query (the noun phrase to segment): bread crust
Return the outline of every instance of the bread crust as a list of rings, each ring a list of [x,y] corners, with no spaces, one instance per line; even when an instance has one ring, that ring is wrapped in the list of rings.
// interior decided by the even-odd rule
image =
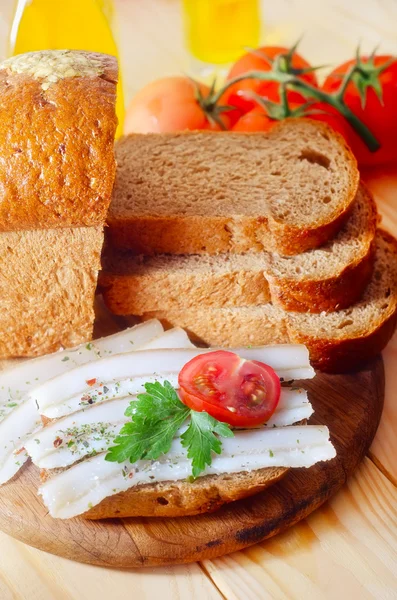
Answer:
[[[181,481],[141,485],[105,499],[82,516],[87,519],[95,520],[110,518],[143,517],[178,517],[212,512],[220,508],[223,504],[254,495],[280,480],[289,470],[285,468],[266,468],[253,471],[234,474],[212,475],[201,477],[193,482]]]
[[[350,264],[337,276],[322,280],[284,280],[271,277],[269,281],[271,299],[272,303],[287,311],[317,313],[334,311],[349,307],[360,299],[372,275],[375,255],[375,245],[373,241],[368,247],[367,253],[361,260],[357,260]]]
[[[182,278],[157,276],[150,274],[132,275],[116,274],[106,271],[101,271],[99,279],[99,288],[102,293],[107,308],[116,315],[135,315],[139,316],[151,311],[190,308],[194,306],[223,307],[254,306],[270,302],[288,311],[317,313],[334,311],[354,304],[361,296],[372,275],[375,246],[370,243],[366,256],[345,267],[340,275],[322,280],[297,280],[277,278],[264,273],[251,271],[227,273],[217,276],[203,273],[186,275]]]
[[[164,268],[153,267],[151,260],[144,257],[136,257],[128,251],[117,251],[108,244],[103,254],[103,270],[98,281],[106,304],[110,311],[118,315],[141,315],[149,311],[163,311],[195,307],[230,307],[259,305],[270,302],[288,311],[314,313],[335,311],[349,306],[359,300],[372,275],[375,251],[374,240],[378,218],[375,201],[362,184],[359,193],[361,202],[365,202],[366,218],[364,231],[360,231],[359,247],[352,256],[339,262],[333,275],[319,277],[314,267],[308,272],[302,271],[300,277],[296,275],[294,263],[289,265],[290,270],[282,275],[277,275],[277,268],[273,268],[272,255],[264,252],[261,268],[251,268],[250,262],[228,261],[228,269],[209,270],[202,261],[199,269],[186,268],[175,260],[167,262],[167,256],[163,257]],[[220,260],[227,260],[226,255],[221,255]],[[332,244],[327,251],[333,252]]]
[[[98,225],[104,223],[111,196],[115,172],[115,161],[113,149],[117,119],[115,115],[117,72],[117,62],[114,57],[90,52],[73,52],[82,60],[97,66],[97,73],[79,76],[65,76],[43,88],[43,80],[28,70],[13,71],[8,60],[0,65],[0,146],[2,158],[0,162],[0,231],[10,231]],[[51,51],[40,54],[66,57],[70,55],[70,51]],[[39,53],[30,53],[17,58],[20,64],[22,59],[32,62]]]
[[[320,337],[315,338],[293,328],[292,324],[287,323],[287,327],[291,341],[306,344],[309,348],[311,363],[317,368],[325,372],[336,372],[341,373],[353,370],[360,366],[364,362],[374,357],[384,349],[394,333],[397,323],[397,281],[394,281],[395,289],[389,290],[394,301],[383,319],[379,319],[366,334],[352,338],[328,340]],[[387,232],[381,230],[380,234],[386,241],[394,246],[394,259],[397,260],[397,240]]]
[[[315,334],[306,332],[305,323],[300,321],[294,312],[289,313],[269,304],[262,307],[249,307],[225,309],[209,309],[201,308],[185,310],[163,311],[154,311],[143,316],[144,320],[151,318],[158,318],[167,326],[179,326],[185,328],[193,339],[212,346],[237,347],[247,345],[259,345],[275,343],[300,343],[308,346],[311,362],[315,368],[328,372],[346,372],[354,369],[367,360],[374,357],[382,351],[392,336],[397,324],[397,279],[391,274],[386,306],[378,313],[374,313],[372,319],[365,324],[365,330],[358,330],[353,334],[335,335],[333,331],[323,332],[320,328]],[[377,234],[392,247],[389,261],[397,259],[397,241],[386,232],[381,231]]]
[[[337,340],[315,339],[290,329],[290,338],[292,342],[306,344],[309,349],[310,357],[311,362],[315,368],[324,372],[333,373],[343,373],[351,371],[363,366],[363,364],[381,353],[388,343],[393,335],[397,324],[397,304],[392,313],[385,321],[379,323],[377,327],[367,335],[350,339]]]
[[[297,343],[304,344],[308,347],[311,363],[315,369],[331,373],[341,373],[353,370],[380,353],[385,347],[391,338],[395,330],[397,322],[397,304],[389,316],[366,335],[347,339],[329,339],[322,337],[317,338],[307,335],[293,327],[284,316],[280,314],[278,323],[269,325],[266,319],[262,319],[254,316],[245,320],[238,329],[236,321],[229,329],[227,318],[220,320],[219,316],[214,318],[217,322],[217,328],[207,325],[197,313],[194,319],[186,315],[155,312],[144,315],[145,320],[153,317],[158,318],[167,326],[181,326],[186,328],[192,340],[213,346],[236,347],[243,345],[259,345],[275,343]]]
[[[248,215],[234,218],[227,215],[221,216],[210,216],[174,215],[157,217],[146,215],[137,215],[124,216],[116,209],[117,189],[116,184],[114,199],[109,211],[107,236],[110,242],[115,248],[128,248],[136,254],[152,255],[161,253],[180,254],[216,254],[228,252],[237,253],[266,250],[286,255],[293,255],[321,245],[335,235],[346,221],[359,184],[359,175],[356,161],[344,139],[325,124],[315,121],[311,121],[323,135],[338,140],[342,148],[350,174],[349,185],[345,199],[327,222],[313,222],[313,227],[301,228],[279,221],[272,215],[253,217]],[[288,119],[275,125],[269,135],[282,134],[284,128],[296,126],[297,119]],[[240,136],[254,136],[258,134],[241,132]],[[203,135],[220,135],[215,132],[207,132]],[[178,133],[180,137],[190,133]]]

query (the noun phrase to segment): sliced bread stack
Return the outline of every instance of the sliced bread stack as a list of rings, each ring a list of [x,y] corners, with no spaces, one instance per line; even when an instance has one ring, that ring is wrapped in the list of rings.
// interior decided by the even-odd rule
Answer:
[[[397,311],[397,245],[391,237],[377,229],[377,212],[373,199],[360,182],[355,160],[341,138],[325,126],[308,120],[293,120],[280,123],[268,134],[192,133],[165,135],[127,136],[116,145],[118,172],[108,219],[108,239],[100,282],[106,304],[114,314],[159,318],[168,325],[185,327],[192,337],[212,346],[261,344],[294,341],[308,344],[314,365],[325,370],[336,371],[349,369],[382,350],[394,330]]]
[[[114,137],[117,122],[115,114],[117,63],[114,57],[78,51],[43,51],[13,57],[0,64],[0,358],[41,354],[76,345],[91,338],[94,318],[93,303],[103,241],[103,229],[115,176]]]

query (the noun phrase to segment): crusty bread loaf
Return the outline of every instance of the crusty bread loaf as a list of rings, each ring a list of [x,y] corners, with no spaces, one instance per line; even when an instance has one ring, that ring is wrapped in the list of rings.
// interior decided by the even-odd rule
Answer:
[[[115,107],[117,74],[117,63],[115,57],[87,52],[61,50],[29,53],[8,59],[0,65],[0,231],[10,231],[104,224],[111,195],[115,171],[115,162],[113,148],[116,125]]]
[[[197,308],[149,312],[143,318],[159,318],[166,324],[186,328],[193,339],[198,339],[211,346],[228,346],[255,345],[290,342],[301,343],[308,345],[311,360],[314,366],[325,371],[342,372],[354,368],[380,352],[388,342],[396,327],[397,313],[397,241],[381,230],[376,237],[376,250],[373,276],[361,300],[351,307],[336,312],[316,314],[287,312],[270,304],[260,306],[236,308]]]
[[[360,186],[347,223],[335,238],[319,249],[314,249],[293,257],[282,257],[273,253],[222,254],[217,256],[195,255],[160,255],[152,257],[136,256],[127,250],[118,250],[108,246],[103,255],[103,270],[100,276],[100,285],[107,307],[114,313],[120,315],[140,315],[149,311],[165,311],[177,309],[200,307],[227,307],[257,305],[270,302],[288,310],[315,312],[328,311],[346,307],[357,301],[362,294],[371,276],[373,260],[374,239],[377,222],[377,211],[373,199],[364,187]]]
[[[305,119],[291,119],[278,124],[268,133],[247,134],[224,132],[190,132],[175,134],[130,135],[118,142],[116,148],[118,167],[113,197],[108,217],[109,237],[113,246],[130,249],[139,254],[169,253],[174,254],[216,254],[224,252],[271,251],[292,255],[323,244],[337,232],[345,221],[357,190],[359,178],[355,159],[341,137],[323,124]]]
[[[117,121],[115,114],[117,63],[114,57],[88,52],[59,50],[34,52],[13,57],[0,64],[0,332],[0,357],[29,356],[55,351],[64,346],[72,346],[91,338],[94,318],[93,302],[103,240],[103,228],[115,175],[114,138]]]
[[[91,338],[94,318],[93,304],[103,238],[103,227],[70,228],[4,233],[0,235],[0,357],[23,356],[32,356],[56,351],[62,347],[72,347]]]
[[[141,485],[105,499],[98,505],[89,510],[83,516],[88,519],[120,518],[125,517],[174,517],[192,515],[211,512],[216,510],[226,503],[238,500],[255,494],[274,484],[287,473],[289,469],[273,467],[233,474],[211,475],[199,478],[193,482],[181,481]]]

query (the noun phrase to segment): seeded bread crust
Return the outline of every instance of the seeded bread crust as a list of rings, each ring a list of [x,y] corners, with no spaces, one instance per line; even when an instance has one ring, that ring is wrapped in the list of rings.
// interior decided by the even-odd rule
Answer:
[[[0,231],[11,231],[97,225],[104,223],[111,196],[115,173],[114,138],[117,122],[114,109],[116,96],[117,62],[114,57],[90,52],[60,50],[30,53],[11,58],[0,64]]]
[[[302,343],[308,347],[311,361],[314,367],[327,372],[344,372],[354,369],[383,350],[396,328],[397,316],[397,241],[384,231],[379,231],[376,240],[376,252],[373,276],[361,300],[351,307],[333,313],[311,314],[287,312],[268,303],[261,306],[234,308],[197,308],[168,311],[154,311],[143,316],[144,319],[157,317],[167,326],[180,326],[187,330],[192,339],[197,340],[211,346],[233,347],[244,345],[258,345],[274,343]]]
[[[225,307],[259,305],[270,302],[287,310],[303,312],[314,312],[331,311],[349,306],[360,298],[371,276],[374,256],[374,239],[377,222],[376,203],[362,184],[359,189],[348,221],[336,237],[323,247],[288,259],[269,253],[249,253],[245,255],[225,254],[215,257],[162,255],[155,257],[134,256],[130,251],[117,250],[108,246],[103,255],[103,269],[99,281],[105,302],[110,311],[119,315],[141,315],[148,311],[169,310],[198,307]]]
[[[359,177],[355,159],[342,138],[324,124],[304,119],[290,119],[278,124],[268,133],[239,134],[216,132],[190,132],[174,134],[129,135],[116,144],[116,154],[119,166],[108,221],[108,236],[114,247],[131,249],[135,254],[216,254],[224,252],[271,251],[286,255],[293,255],[321,245],[337,233],[347,218],[358,187]],[[319,202],[316,212],[310,208],[314,201],[314,190]],[[290,188],[288,181],[298,181],[294,189]],[[310,203],[306,192],[310,187],[312,197]]]

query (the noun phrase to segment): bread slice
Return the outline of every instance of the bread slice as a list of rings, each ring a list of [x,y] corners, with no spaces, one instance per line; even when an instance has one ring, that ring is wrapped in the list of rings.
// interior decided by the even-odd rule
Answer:
[[[0,64],[0,153],[0,231],[26,230],[75,226],[103,225],[110,201],[115,172],[114,139],[117,122],[115,111],[117,72],[117,62],[115,57],[88,52],[64,50],[46,50],[12,57]]]
[[[0,233],[0,358],[16,356],[32,356],[56,351],[62,347],[73,347],[84,341],[91,339],[94,319],[93,304],[103,238],[103,226],[98,227],[53,229],[24,232]]]
[[[212,475],[201,477],[193,482],[181,481],[141,485],[105,499],[82,516],[94,520],[108,518],[137,517],[174,517],[213,512],[224,504],[257,494],[278,481],[287,473],[289,469],[280,467],[273,467],[232,474]]]
[[[195,255],[160,255],[152,257],[136,256],[129,251],[107,248],[103,256],[103,269],[99,281],[105,302],[111,312],[120,315],[140,315],[149,311],[204,307],[226,307],[255,305],[271,302],[287,310],[315,312],[335,310],[349,306],[360,298],[371,276],[374,252],[374,239],[377,222],[377,211],[374,201],[362,184],[358,191],[348,221],[334,239],[322,247],[288,258],[270,252],[238,254],[222,254],[217,256]]]
[[[354,368],[379,353],[385,346],[395,330],[397,317],[397,241],[386,233],[380,230],[376,237],[376,250],[373,276],[360,301],[351,307],[336,312],[315,314],[286,312],[270,303],[255,307],[229,308],[197,308],[156,311],[145,314],[144,318],[160,318],[165,324],[184,327],[192,337],[212,346],[233,346],[291,342],[307,344],[312,364],[322,370],[332,372],[343,372]]]
[[[133,134],[116,143],[118,168],[113,197],[108,217],[109,237],[113,246],[130,249],[138,254],[216,254],[224,252],[271,251],[286,255],[293,255],[322,244],[335,235],[346,219],[357,190],[359,177],[355,159],[341,137],[323,124],[305,119],[293,119],[278,123],[269,133],[191,132],[172,134]]]

